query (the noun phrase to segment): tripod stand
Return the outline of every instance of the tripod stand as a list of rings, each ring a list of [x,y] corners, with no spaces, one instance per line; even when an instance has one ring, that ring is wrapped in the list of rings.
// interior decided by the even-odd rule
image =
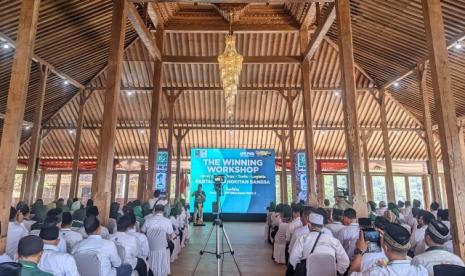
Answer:
[[[196,272],[202,257],[205,253],[215,255],[217,259],[217,276],[222,276],[222,259],[224,262],[224,254],[230,253],[233,258],[236,267],[238,271],[240,276],[242,276],[242,274],[236,259],[235,257],[235,253],[233,249],[228,235],[222,221],[220,217],[220,208],[219,193],[217,190],[217,203],[218,208],[216,216],[202,249],[200,252],[200,256],[193,271],[191,275],[194,276]],[[211,237],[214,229],[216,233],[216,243],[215,252],[205,250]],[[223,236],[226,241],[230,251],[223,251]]]

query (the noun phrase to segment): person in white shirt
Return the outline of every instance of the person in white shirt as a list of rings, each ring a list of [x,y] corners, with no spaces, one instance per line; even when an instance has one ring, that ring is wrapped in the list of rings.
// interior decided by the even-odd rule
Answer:
[[[308,224],[309,215],[311,214],[312,210],[310,207],[303,207],[300,217],[302,224],[302,226],[296,229],[295,230],[293,235],[289,244],[289,253],[291,252],[298,238],[299,238],[305,234],[309,233],[310,231]]]
[[[86,217],[95,216],[93,217],[99,218],[99,211],[97,207],[92,205],[86,208]],[[101,225],[100,228],[100,236],[104,239],[108,239],[110,235],[109,231],[107,227]],[[80,228],[78,232],[85,238],[89,237],[88,236],[84,226]]]
[[[295,229],[302,227],[302,220],[301,222],[300,214],[302,210],[302,205],[300,204],[291,204],[292,212],[292,220],[289,224],[289,226],[286,232],[286,241],[288,244],[291,240],[292,236],[294,233]]]
[[[19,241],[24,237],[28,235],[26,228],[22,224],[23,220],[23,216],[21,212],[17,211],[14,207],[10,207],[10,212],[8,228],[7,235],[5,252],[11,259],[15,260]]]
[[[61,240],[65,241],[68,253],[71,252],[72,247],[83,239],[83,237],[77,230],[79,229],[72,229],[72,222],[73,222],[71,213],[69,212],[64,212],[62,216],[62,222],[60,232],[60,240]]]
[[[54,226],[58,227],[60,230],[61,226],[61,218],[62,218],[61,214],[55,216],[54,212],[51,216],[47,216],[42,224],[42,228],[46,228]],[[64,253],[68,253],[67,248],[66,241],[64,240],[59,240],[59,242],[57,246],[58,247],[60,252]],[[40,232],[40,230],[32,230],[29,234],[39,236]]]
[[[36,223],[36,221],[31,219],[31,215],[29,206],[23,202],[19,202],[16,207],[16,211],[17,210],[21,212],[23,216],[23,220],[22,224],[26,229],[29,233],[31,230],[31,226]]]
[[[427,270],[422,266],[417,266],[413,265],[407,255],[407,253],[410,247],[410,234],[405,228],[397,224],[392,223],[388,223],[385,227],[382,240],[381,241],[381,245],[389,261],[386,263],[381,263],[364,271],[361,270],[361,266],[362,256],[366,253],[368,246],[364,239],[363,234],[361,233],[356,245],[354,259],[351,265],[348,275],[353,276],[395,276],[399,275],[420,276],[427,276],[428,274]]]
[[[425,232],[425,242],[428,247],[425,252],[419,255],[415,256],[412,260],[412,265],[422,265],[427,269],[430,276],[434,276],[434,272],[433,268],[435,265],[446,264],[456,265],[461,266],[465,266],[465,265],[462,259],[456,255],[446,250],[446,249],[443,245],[450,239],[449,230],[447,226],[441,222],[434,219],[429,223]]]
[[[310,232],[300,237],[296,242],[290,254],[289,263],[295,269],[299,263],[305,264],[306,258],[311,254],[324,253],[329,254],[335,257],[336,261],[335,265],[338,272],[341,274],[345,273],[350,264],[349,258],[341,244],[338,240],[328,235],[321,233],[321,230],[323,226],[324,219],[322,215],[315,213],[310,213],[309,218]]]
[[[39,269],[51,273],[55,276],[79,276],[75,260],[70,254],[60,252],[57,246],[59,241],[59,229],[55,226],[51,226],[53,227],[42,228],[40,232],[39,237],[43,239],[44,245],[44,251],[38,265]]]
[[[411,212],[412,211],[411,202],[409,201],[405,201],[404,206],[402,207],[398,207],[400,208],[400,212],[404,215],[405,220],[408,220],[411,215],[412,215]]]
[[[148,202],[149,202],[150,208],[151,209],[153,209],[155,206],[160,204],[161,205],[166,206],[168,203],[168,201],[161,196],[161,191],[159,190],[155,190],[153,194],[153,198],[150,198]]]
[[[330,230],[335,238],[337,236],[339,232],[339,231],[345,227],[342,222],[343,220],[343,211],[339,209],[333,209],[332,212],[332,219],[330,223],[326,225],[326,228]]]
[[[131,220],[128,215],[124,215],[118,219],[117,224],[117,233],[110,235],[109,239],[120,245],[124,247],[125,254],[125,258],[123,262],[131,265],[132,269],[137,271],[140,276],[147,276],[147,268],[146,264],[144,260],[138,258],[139,252],[138,247],[138,243],[136,238],[127,232],[131,224]]]
[[[351,208],[344,210],[343,217],[343,223],[345,227],[340,230],[336,236],[341,243],[345,250],[351,261],[353,260],[353,253],[355,248],[355,244],[359,237],[359,225],[357,222],[357,218],[356,211]]]
[[[425,237],[425,232],[427,228],[429,223],[434,219],[434,215],[427,211],[422,210],[419,215],[417,219],[418,225],[416,229],[413,229],[410,241],[411,246],[410,251],[411,255],[415,256],[420,254],[424,252],[426,250]]]
[[[385,201],[380,201],[378,205],[379,207],[376,211],[376,215],[379,216],[383,216],[386,210],[388,209],[386,204]]]
[[[436,219],[437,219],[437,215],[439,207],[440,207],[438,203],[436,202],[432,202],[430,205],[430,209],[432,214],[433,214]]]
[[[100,270],[100,275],[108,276],[123,275],[131,275],[132,271],[132,267],[128,264],[123,264],[118,254],[116,246],[113,241],[106,240],[101,237],[101,229],[99,220],[94,216],[89,216],[84,221],[84,226],[87,233],[88,237],[75,245],[72,250],[72,255],[76,255],[78,253],[87,253],[98,254],[101,265]]]
[[[437,214],[438,220],[442,222],[445,226],[446,225],[450,232],[450,227],[449,214],[448,209],[439,209]],[[449,252],[454,253],[452,239],[449,239],[449,240],[445,242],[443,246],[449,251]]]
[[[274,239],[273,250],[273,259],[276,263],[283,264],[287,264],[288,260],[287,243],[287,239],[286,234],[290,225],[290,222],[292,218],[292,210],[289,205],[285,204],[281,213],[282,221],[278,228],[277,232]]]
[[[165,276],[170,274],[170,255],[168,251],[168,242],[172,237],[174,233],[171,221],[164,217],[164,206],[160,204],[154,206],[154,215],[148,218],[142,227],[141,231],[146,233],[150,248],[148,265],[152,274],[156,276]]]
[[[143,234],[136,231],[136,223],[137,221],[135,215],[132,213],[128,213],[127,215],[129,218],[131,223],[127,231],[128,234],[136,238],[138,246],[138,258],[142,259],[143,260],[147,260],[149,249],[148,241],[146,235]]]

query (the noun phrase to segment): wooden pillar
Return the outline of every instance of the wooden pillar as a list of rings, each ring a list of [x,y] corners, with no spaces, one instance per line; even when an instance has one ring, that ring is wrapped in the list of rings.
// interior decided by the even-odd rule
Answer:
[[[145,165],[141,165],[138,182],[138,189],[137,198],[140,200],[144,199],[143,198],[146,182],[147,175],[146,174],[146,167]]]
[[[21,8],[20,12],[16,43],[16,50],[12,66],[6,109],[6,114],[4,122],[0,146],[0,227],[0,244],[3,244],[6,237],[8,225],[10,208],[12,200],[12,193],[17,162],[22,127],[31,66],[33,52],[40,4],[40,0],[21,1]],[[1,247],[0,251],[3,251]]]
[[[368,202],[369,201],[373,201],[374,196],[373,193],[373,188],[371,176],[370,172],[369,161],[368,145],[367,144],[373,132],[369,131],[363,131],[362,129],[361,134],[361,138],[363,153],[364,163],[365,175],[366,193]]]
[[[438,167],[437,158],[434,145],[434,138],[432,130],[432,121],[430,108],[429,97],[427,93],[426,72],[426,64],[419,64],[417,67],[417,78],[423,105],[423,122],[425,130],[424,133],[424,138],[428,159],[427,164],[429,177],[432,188],[432,200],[441,203],[440,189]]]
[[[356,210],[359,217],[364,217],[368,215],[368,210],[366,204],[362,182],[362,172],[359,139],[360,141],[359,128],[357,114],[357,96],[355,80],[355,70],[353,54],[352,31],[350,13],[350,4],[348,0],[336,0],[336,12],[338,32],[339,48],[343,93],[343,100],[344,122],[347,155],[348,167],[348,178],[351,196],[353,201],[353,205]]]
[[[429,209],[431,202],[430,197],[431,193],[430,190],[429,175],[425,174],[423,175],[422,176],[422,183],[424,202],[424,209]]]
[[[73,198],[77,197],[78,188],[79,172],[79,159],[81,144],[83,124],[84,120],[85,104],[89,96],[85,97],[85,91],[80,91],[80,101],[77,122],[76,127],[74,148],[73,155],[73,162],[72,167],[71,182],[69,194],[69,198]]]
[[[156,182],[156,167],[158,151],[158,142],[160,123],[160,108],[162,92],[163,70],[163,60],[157,60],[154,62],[153,81],[153,85],[151,109],[150,130],[149,148],[148,159],[148,168],[147,185],[145,189],[144,196],[144,200],[148,200],[152,193],[154,189],[154,185]],[[156,34],[156,41],[158,49],[159,49],[163,55],[164,43],[164,30],[158,30]]]
[[[318,205],[321,207],[325,206],[324,205],[324,201],[326,197],[325,191],[324,188],[324,180],[323,175],[321,172],[316,174],[317,182],[318,200]],[[332,196],[331,194],[330,196]]]
[[[392,165],[392,158],[390,148],[388,125],[387,118],[385,89],[381,89],[379,97],[380,117],[382,134],[383,140],[383,148],[385,160],[386,172],[386,180],[387,196],[388,202],[395,202],[395,193],[393,176]]]
[[[287,182],[287,171],[286,165],[287,161],[286,148],[286,142],[287,136],[285,132],[285,130],[281,130],[281,134],[276,130],[275,129],[275,133],[280,142],[281,146],[281,164],[282,162],[280,177],[280,189],[281,203],[288,203]]]
[[[181,170],[181,150],[182,142],[185,137],[189,132],[189,128],[183,131],[182,129],[178,129],[178,133],[176,134],[175,132],[176,144],[176,151],[177,155],[176,164],[176,177],[175,196],[176,198],[180,198],[180,190]]]
[[[117,175],[117,171],[115,170],[113,170],[111,185],[111,194],[110,199],[111,203],[115,202],[116,198],[116,187]]]
[[[168,201],[171,197],[171,185],[172,163],[173,147],[174,125],[174,106],[176,101],[182,92],[182,90],[175,92],[170,92],[167,90],[165,90],[165,95],[168,102],[169,115],[168,120],[168,129],[167,146],[168,156],[167,165],[166,186],[167,184],[166,191]]]
[[[446,190],[449,204],[449,210],[451,225],[451,232],[453,239],[455,253],[463,259],[465,255],[465,182],[464,163],[457,128],[457,122],[455,105],[453,92],[451,88],[451,78],[449,70],[448,51],[447,51],[442,13],[440,0],[422,0],[425,28],[430,60],[433,91],[436,107],[437,120],[444,166]]]
[[[125,176],[126,176],[125,182],[124,199],[124,204],[127,204],[128,200],[129,190],[130,180],[130,176],[129,172],[126,172]]]
[[[296,93],[292,96],[293,91],[288,91],[286,98],[287,103],[288,115],[288,120],[289,134],[288,132],[289,150],[290,168],[291,174],[292,202],[297,202],[298,200],[299,193],[301,190],[301,186],[298,190],[297,187],[296,175],[295,166],[295,152],[294,129],[294,112],[293,105],[294,101],[298,94]]]
[[[43,195],[44,184],[45,176],[45,171],[42,170],[40,173],[39,179],[38,181],[37,192],[35,196],[36,199],[42,199]],[[34,198],[33,199],[34,201]]]
[[[313,102],[312,97],[310,74],[310,64],[308,59],[306,59],[301,63],[302,85],[303,90],[302,92],[303,102],[304,122],[306,163],[307,169],[307,204],[316,204],[317,202],[316,176],[315,165],[314,138],[313,125],[312,102]],[[303,52],[306,49],[309,41],[309,34],[307,30],[300,30],[300,45]]]
[[[125,0],[113,0],[113,9],[111,35],[109,58],[107,70],[108,71],[106,89],[104,97],[104,103],[103,122],[100,137],[97,163],[96,180],[96,193],[92,195],[95,205],[98,206],[104,226],[109,218],[109,211],[111,196],[111,187],[112,175],[114,167],[114,157],[118,108],[120,94],[121,74],[122,76],[125,30],[126,24],[127,8]]]
[[[40,154],[40,149],[42,126],[42,118],[43,108],[47,84],[48,77],[50,71],[48,67],[44,65],[40,65],[40,75],[39,92],[36,99],[35,106],[33,127],[31,137],[31,144],[29,153],[28,166],[25,191],[25,196],[24,200],[29,204],[32,204],[34,181],[37,171],[38,162]]]
[[[55,200],[59,199],[61,186],[61,179],[62,173],[60,173],[62,172],[58,173],[56,183],[55,190],[55,194],[54,196]]]
[[[411,201],[412,200],[411,197],[410,189],[409,180],[408,176],[405,176],[404,179],[405,179],[404,184],[405,182],[406,193],[406,197],[408,201]],[[413,202],[412,203],[413,205]]]
[[[23,200],[24,198],[25,187],[26,175],[25,173],[21,173],[22,176],[21,181],[21,188],[20,193],[19,200]]]

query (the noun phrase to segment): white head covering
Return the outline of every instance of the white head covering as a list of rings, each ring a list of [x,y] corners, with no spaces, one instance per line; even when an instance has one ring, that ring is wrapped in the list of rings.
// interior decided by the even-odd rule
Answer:
[[[309,222],[313,224],[319,225],[323,225],[324,223],[324,219],[322,215],[315,213],[311,213],[309,216]]]

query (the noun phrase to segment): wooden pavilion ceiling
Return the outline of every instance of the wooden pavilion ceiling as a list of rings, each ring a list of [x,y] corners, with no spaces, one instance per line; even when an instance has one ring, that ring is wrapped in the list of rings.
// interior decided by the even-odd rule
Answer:
[[[286,103],[276,89],[292,90],[299,93],[294,104],[296,132],[296,148],[304,148],[302,101],[299,88],[301,84],[299,34],[300,25],[313,26],[318,20],[315,3],[289,3],[249,4],[235,16],[234,28],[236,32],[238,50],[246,59],[240,79],[240,90],[236,102],[236,115],[232,133],[225,115],[218,67],[213,59],[224,50],[224,37],[229,24],[224,10],[219,5],[157,2],[148,4],[146,17],[140,5],[139,10],[153,28],[165,28],[165,43],[164,86],[167,91],[186,89],[175,104],[175,126],[192,128],[182,144],[181,157],[188,158],[191,147],[243,147],[272,148],[280,152],[279,140],[272,129],[286,127],[287,120]],[[381,0],[353,0],[352,7],[355,59],[358,65],[356,76],[357,87],[361,89],[358,95],[359,124],[366,130],[374,130],[368,142],[369,156],[373,159],[383,159],[382,141],[378,106],[371,92],[373,87],[380,86],[398,77],[426,57],[426,52],[420,0],[385,1]],[[106,78],[105,66],[108,54],[108,42],[110,37],[111,1],[98,0],[88,1],[69,0],[65,1],[42,0],[35,53],[82,84],[92,88],[91,95],[86,107],[81,158],[95,159],[103,109],[103,96]],[[116,158],[147,158],[149,136],[147,128],[150,117],[153,60],[128,22],[122,86],[123,90],[119,109],[116,154]],[[345,158],[345,144],[341,98],[339,58],[336,45],[337,31],[334,25],[312,59],[310,75],[314,94],[313,110],[316,129],[315,146],[317,158]],[[388,97],[388,126],[394,130],[390,132],[391,151],[395,160],[426,160],[426,153],[423,141],[416,129],[420,130],[421,108],[419,93],[412,75],[402,81],[400,86],[389,90],[393,97]],[[46,95],[44,121],[46,130],[42,151],[42,158],[72,158],[74,135],[67,130],[75,127],[78,109],[78,98],[72,98],[79,90],[71,85],[63,86],[61,78],[52,75]],[[452,40],[465,32],[465,0],[443,1],[447,40]],[[465,116],[464,75],[465,53],[451,51],[450,59],[458,116]],[[15,38],[19,6],[19,0],[1,4],[0,17],[0,32],[11,38]],[[13,52],[0,51],[0,113],[4,112]],[[38,83],[38,66],[33,66],[25,119],[31,122]],[[167,101],[163,98],[161,114],[163,127],[158,146],[167,147]],[[25,141],[20,150],[20,158],[28,158],[29,141]],[[271,56],[273,61],[263,61]]]

